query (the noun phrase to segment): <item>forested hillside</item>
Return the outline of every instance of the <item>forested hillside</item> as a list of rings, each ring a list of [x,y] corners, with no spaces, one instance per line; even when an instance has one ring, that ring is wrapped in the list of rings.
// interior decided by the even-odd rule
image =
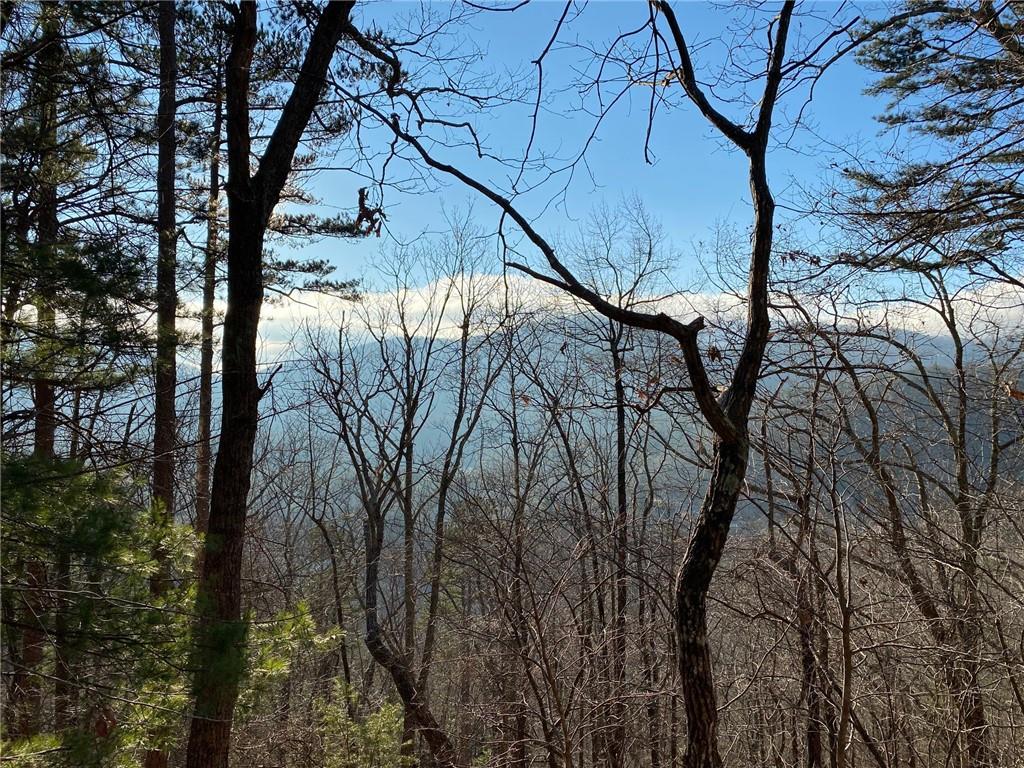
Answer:
[[[1011,0],[852,4],[805,2],[398,2],[285,0],[101,2],[0,2],[2,323],[2,720],[0,762],[13,768],[72,766],[327,768],[1016,768],[1024,762],[1024,6]]]

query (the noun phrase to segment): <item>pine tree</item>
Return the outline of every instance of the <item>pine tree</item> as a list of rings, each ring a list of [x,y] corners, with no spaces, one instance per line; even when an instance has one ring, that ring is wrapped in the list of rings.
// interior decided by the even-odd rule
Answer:
[[[1020,246],[1024,232],[1024,191],[1020,179],[1024,163],[1024,109],[1018,96],[1024,87],[1024,14],[1017,3],[980,2],[949,4],[913,0],[868,28],[872,39],[858,51],[858,61],[880,75],[869,92],[891,98],[880,120],[886,127],[925,139],[922,151],[907,153],[882,171],[862,166],[846,169],[857,190],[846,201],[842,214],[853,214],[856,225],[871,227],[876,244],[868,251],[847,257],[866,266],[923,269],[961,265],[1020,284]]]

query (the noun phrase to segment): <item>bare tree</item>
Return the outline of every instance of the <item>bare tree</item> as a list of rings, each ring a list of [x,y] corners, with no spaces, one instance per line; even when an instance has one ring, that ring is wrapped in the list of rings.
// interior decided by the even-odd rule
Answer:
[[[768,184],[766,158],[774,111],[785,74],[786,44],[795,4],[787,1],[771,26],[771,43],[765,64],[762,91],[751,127],[744,127],[728,118],[712,104],[697,78],[686,40],[671,5],[661,2],[652,4],[651,30],[660,45],[666,43],[657,25],[657,18],[666,22],[673,53],[672,76],[711,125],[748,157],[753,214],[745,341],[724,394],[720,395],[709,380],[698,343],[698,333],[705,325],[702,317],[684,324],[664,313],[655,314],[627,309],[615,304],[581,282],[511,199],[490,185],[437,158],[396,114],[389,117],[363,99],[361,107],[378,117],[432,169],[455,178],[493,202],[543,255],[553,276],[512,261],[508,265],[584,300],[608,318],[634,327],[665,334],[680,344],[689,377],[689,386],[716,440],[707,494],[675,583],[676,649],[681,685],[686,706],[688,735],[686,766],[720,766],[717,732],[718,716],[707,633],[706,599],[717,564],[721,558],[746,471],[749,447],[747,425],[769,333],[768,285],[774,230],[775,204]]]
[[[425,307],[418,307],[408,274],[413,265],[408,254],[396,256],[389,295],[358,314],[366,336],[339,329],[338,348],[333,354],[321,343],[315,344],[314,368],[322,378],[317,390],[337,419],[336,433],[347,450],[358,483],[360,500],[366,515],[365,640],[371,655],[390,675],[406,711],[408,739],[420,734],[438,762],[453,765],[456,749],[431,707],[429,684],[435,658],[445,559],[445,526],[452,502],[452,488],[482,415],[488,392],[503,367],[501,353],[492,340],[500,330],[484,288],[476,284],[468,234],[455,232],[455,251],[439,271]],[[381,571],[388,544],[389,512],[395,508],[402,512],[402,615],[400,643],[389,630],[380,605]],[[425,574],[427,596],[422,645],[416,641],[417,607],[419,602],[418,551],[423,545],[417,535],[426,507],[433,507]],[[441,394],[446,377],[451,377],[452,413],[439,425],[432,425],[433,400]],[[423,432],[439,426],[448,437],[439,455],[424,459]]]

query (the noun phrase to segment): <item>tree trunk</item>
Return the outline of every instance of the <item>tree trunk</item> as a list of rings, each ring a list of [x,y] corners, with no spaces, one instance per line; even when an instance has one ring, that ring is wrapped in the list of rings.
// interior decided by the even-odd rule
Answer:
[[[637,569],[639,575],[637,585],[637,621],[641,636],[639,641],[644,680],[649,692],[645,709],[648,722],[648,754],[651,768],[662,768],[662,753],[661,745],[664,716],[661,711],[660,696],[656,694],[658,680],[655,643],[653,632],[656,626],[656,617],[654,606],[647,607],[646,584],[647,579],[643,565],[638,556]],[[644,551],[642,541],[637,549]]]
[[[35,735],[39,730],[39,722],[42,706],[42,692],[39,668],[42,663],[46,641],[46,635],[42,625],[45,609],[44,593],[47,579],[45,565],[36,559],[26,564],[25,596],[22,602],[24,607],[22,641],[20,656],[21,668],[16,675],[13,685],[13,701],[9,703],[13,716],[13,735],[23,737]]]
[[[706,599],[711,580],[724,548],[747,466],[747,446],[745,442],[738,445],[717,442],[710,486],[676,582],[675,591],[675,620],[678,670],[687,718],[687,748],[683,764],[687,768],[720,768],[722,764],[717,745],[718,715],[706,621]]]
[[[17,733],[21,736],[31,736],[39,732],[43,703],[42,679],[40,671],[47,643],[45,620],[48,608],[46,596],[48,577],[46,564],[41,560],[34,559],[26,564],[26,588],[23,603],[24,609],[21,658],[21,669],[16,677],[13,708],[17,711]],[[52,368],[47,361],[55,352],[45,351],[40,372],[33,386],[35,414],[33,455],[41,461],[52,462],[55,457],[56,411],[56,394],[52,379]],[[44,191],[45,210],[41,215],[39,230],[41,245],[54,242],[56,225],[55,190]],[[54,310],[41,299],[37,304],[39,330],[44,339],[56,333]]]
[[[262,268],[263,228],[251,226],[260,219],[257,210],[229,194],[228,306],[224,324],[221,433],[214,470],[209,521],[197,603],[199,618],[196,641],[195,706],[191,724],[187,760],[187,768],[223,768],[227,765],[233,714],[245,663],[247,626],[241,615],[241,573],[247,499],[250,487],[253,451],[257,429],[260,392],[256,374],[256,343],[263,288]]]
[[[150,593],[158,600],[165,593],[169,576],[163,539],[174,518],[174,480],[176,437],[176,358],[177,348],[176,325],[177,300],[176,277],[176,196],[175,192],[177,51],[175,38],[176,2],[158,3],[159,68],[160,78],[157,124],[158,137],[157,202],[158,253],[156,294],[157,302],[157,324],[152,485],[152,513],[156,539],[153,552],[158,568],[150,580]],[[167,753],[159,748],[149,748],[144,757],[143,768],[167,768]]]
[[[207,237],[204,261],[198,415],[195,528],[197,533],[205,535],[208,526],[210,505],[210,477],[212,450],[212,392],[214,337],[214,308],[216,285],[216,271],[219,254],[220,140],[222,128],[222,109],[221,76],[219,70],[215,98],[215,111],[210,152],[209,193],[207,215]],[[201,563],[197,563],[197,573],[201,568]]]
[[[196,605],[198,617],[194,643],[193,711],[186,757],[186,768],[227,768],[233,716],[246,659],[247,622],[242,618],[241,580],[247,506],[262,390],[256,374],[258,327],[263,297],[263,246],[267,224],[289,175],[296,149],[323,90],[324,80],[354,2],[332,2],[320,13],[294,86],[260,160],[256,174],[251,174],[251,140],[249,120],[250,73],[257,37],[257,6],[247,1],[235,9],[233,35],[225,73],[229,172],[227,269],[228,303],[224,322],[222,348],[222,408],[220,438],[213,473],[209,519]]]
[[[611,649],[611,721],[606,742],[608,768],[622,768],[625,763],[626,731],[625,682],[626,646],[626,621],[628,590],[627,547],[627,529],[628,511],[626,481],[627,471],[627,451],[625,409],[625,392],[621,344],[623,332],[622,324],[610,323],[610,349],[613,371],[616,423],[616,455],[615,459],[616,501],[613,536],[614,548],[614,587],[613,599],[615,611]]]
[[[781,76],[782,59],[794,4],[787,1],[780,16],[770,60],[768,77],[756,127],[743,146],[749,158],[749,181],[754,213],[747,302],[747,325],[743,345],[727,392],[717,401],[732,427],[732,434],[716,434],[709,487],[676,582],[675,596],[677,649],[682,691],[687,714],[688,744],[684,762],[685,768],[719,768],[722,764],[717,745],[718,717],[706,623],[706,597],[722,554],[745,477],[749,455],[748,416],[759,379],[770,328],[768,282],[773,244],[775,203],[768,183],[765,159],[773,109]]]
[[[413,498],[413,479],[415,399],[411,358],[413,354],[411,341],[407,341],[405,366],[405,439],[404,454],[400,460],[404,465],[402,492],[403,530],[403,603],[404,611],[403,634],[403,651],[406,666],[410,673],[415,675],[416,651],[416,599],[414,563],[415,545]],[[416,724],[412,711],[406,705],[404,713],[401,752],[410,765],[415,765],[416,741]],[[426,694],[424,686],[417,686],[422,697]]]
[[[389,647],[379,623],[378,610],[379,569],[383,540],[384,518],[378,509],[368,509],[365,530],[366,569],[365,576],[365,615],[366,626],[365,643],[371,655],[390,675],[409,719],[416,725],[419,734],[426,743],[436,764],[445,768],[454,766],[456,752],[447,734],[434,717],[428,703],[422,696],[417,686],[415,677],[407,665],[404,654],[395,652]]]
[[[174,479],[176,431],[176,412],[175,405],[177,340],[176,335],[177,292],[176,287],[175,119],[176,79],[177,75],[175,33],[176,6],[174,2],[162,2],[158,9],[158,24],[160,43],[160,90],[157,125],[158,136],[157,207],[158,255],[156,280],[157,322],[152,493],[153,515],[158,537],[174,518]],[[163,593],[167,576],[163,549],[158,540],[155,551],[158,562],[158,570],[151,580],[151,591],[156,597]]]

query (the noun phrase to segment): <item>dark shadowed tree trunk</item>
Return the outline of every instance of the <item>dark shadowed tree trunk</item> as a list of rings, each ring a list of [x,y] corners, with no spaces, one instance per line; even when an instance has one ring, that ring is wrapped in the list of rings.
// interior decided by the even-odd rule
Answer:
[[[157,124],[158,139],[157,202],[158,253],[156,281],[157,322],[152,492],[154,517],[158,530],[168,525],[174,515],[174,477],[176,430],[175,392],[176,384],[176,322],[177,300],[176,277],[175,129],[177,72],[175,34],[176,7],[174,2],[158,3],[158,29],[160,41],[160,87]],[[160,569],[150,582],[154,595],[162,594],[166,575],[161,561]],[[158,544],[156,551],[158,560],[163,561],[163,552]]]
[[[263,298],[263,247],[267,224],[290,172],[296,149],[317,104],[336,47],[349,22],[353,2],[328,2],[315,25],[298,77],[254,173],[250,171],[249,78],[257,39],[257,9],[255,3],[244,2],[234,9],[233,33],[225,74],[225,95],[227,111],[228,187],[227,309],[224,322],[222,348],[222,409],[220,438],[213,472],[209,519],[197,597],[198,621],[194,652],[193,710],[186,759],[187,768],[227,768],[233,716],[245,663],[247,625],[241,614],[241,571],[247,507],[260,399],[263,393],[256,374],[258,326]]]
[[[159,66],[160,81],[157,122],[158,145],[157,192],[157,219],[158,241],[156,298],[157,302],[157,323],[152,484],[152,511],[157,539],[154,546],[157,569],[150,581],[150,593],[157,599],[166,592],[168,575],[163,542],[164,533],[174,520],[174,481],[176,434],[176,363],[177,345],[176,324],[177,302],[176,269],[176,196],[175,191],[177,51],[175,36],[176,2],[160,2],[158,6]],[[146,750],[144,768],[166,768],[168,754],[160,748]]]
[[[623,346],[624,329],[621,324],[612,322],[609,326],[609,348],[613,369],[616,424],[616,445],[615,466],[616,500],[613,531],[614,557],[614,586],[613,599],[615,610],[613,637],[611,652],[611,720],[606,744],[608,768],[622,768],[626,758],[626,707],[625,703],[626,629],[628,586],[627,552],[628,510],[626,480],[627,470],[626,400],[625,396]]]

